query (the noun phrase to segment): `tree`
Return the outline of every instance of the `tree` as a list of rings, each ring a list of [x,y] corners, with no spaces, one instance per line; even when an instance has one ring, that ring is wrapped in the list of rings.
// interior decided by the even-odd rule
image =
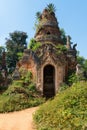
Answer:
[[[0,64],[1,66],[2,58],[2,54],[4,49],[1,45],[0,48]]]
[[[66,41],[67,42],[65,30],[62,28],[60,30],[61,34],[61,38],[63,41],[64,45],[66,45]]]
[[[55,13],[56,9],[54,5],[54,4],[51,3],[47,5],[47,10],[51,13]]]
[[[28,37],[26,33],[24,32],[18,31],[14,31],[14,32],[9,34],[9,37],[11,38],[6,38],[6,47],[7,51],[6,56],[7,66],[9,70],[9,73],[12,73],[14,71],[17,61],[18,63],[19,57],[19,53],[23,53],[24,49],[28,48],[27,47],[26,37],[27,38]]]
[[[39,23],[41,16],[41,12],[37,12],[36,15],[36,19]]]
[[[86,60],[83,56],[79,56],[79,51],[77,55],[77,60],[78,64],[80,64],[87,72],[87,58]]]
[[[77,59],[78,64],[80,64],[83,69],[85,78],[87,79],[87,58],[86,60],[83,56],[79,56],[79,54],[78,52]]]
[[[1,46],[0,47],[0,69],[4,69],[5,63],[4,64],[5,56],[4,58],[5,54],[5,48]]]
[[[3,86],[4,86],[6,77],[7,76],[7,72],[6,63],[6,58],[5,60],[6,56],[5,49],[4,47],[0,46],[0,87]]]

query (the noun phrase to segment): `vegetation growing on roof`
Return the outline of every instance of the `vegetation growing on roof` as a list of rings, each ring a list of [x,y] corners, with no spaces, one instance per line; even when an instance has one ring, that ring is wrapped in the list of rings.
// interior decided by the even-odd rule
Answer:
[[[64,44],[65,46],[67,41],[66,34],[66,33],[64,29],[62,27],[60,30],[61,34],[61,38]]]
[[[38,11],[36,14],[36,18],[38,22],[40,21],[41,17],[41,12]]]
[[[39,28],[40,29],[42,26],[39,24],[41,20],[42,13],[39,11],[36,13],[36,16],[35,29],[37,33]],[[56,9],[54,5],[54,4],[51,3],[47,5],[46,10],[49,10],[47,11],[51,14],[55,14]],[[44,22],[43,20],[42,22]],[[45,19],[44,18],[44,20],[45,20]],[[41,24],[42,24],[42,23],[41,22]]]
[[[49,3],[51,4],[48,4],[46,8],[49,12],[50,13],[55,13],[56,9],[53,3]]]
[[[33,51],[36,51],[41,45],[41,43],[39,42],[35,42],[37,41],[33,38],[30,40],[29,47],[27,47]]]

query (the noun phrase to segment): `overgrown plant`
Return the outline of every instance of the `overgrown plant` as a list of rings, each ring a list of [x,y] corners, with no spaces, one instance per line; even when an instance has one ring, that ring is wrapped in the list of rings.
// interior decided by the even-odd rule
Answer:
[[[0,113],[15,111],[20,110],[31,107],[34,107],[39,105],[45,102],[45,101],[44,97],[43,99],[40,93],[36,90],[36,86],[35,85],[32,81],[30,83],[29,80],[26,80],[26,82],[24,85],[25,80],[19,80],[17,81],[13,81],[11,85],[9,86],[7,90],[2,93],[2,95],[0,95]],[[31,73],[28,73],[28,76],[25,77],[28,77],[26,78],[31,77]]]
[[[32,78],[33,76],[31,71],[28,71],[24,79],[24,82],[28,84],[32,82]]]
[[[69,73],[66,79],[66,83],[70,86],[74,83],[80,82],[81,81],[85,81],[86,79],[83,74],[76,75],[76,73],[74,72],[70,73]]]
[[[36,18],[35,27],[34,27],[36,31],[37,33],[38,31],[42,26],[40,24],[42,17],[40,16],[42,16],[41,12],[37,12],[36,14]],[[54,5],[54,4],[51,3],[47,5],[46,10],[49,10],[47,11],[51,14],[55,14],[56,9]]]
[[[38,22],[40,21],[41,17],[41,12],[37,12],[36,14],[36,18]]]
[[[66,52],[67,50],[67,48],[65,46],[61,45],[56,45],[56,50],[57,48],[56,54],[58,55]]]
[[[26,84],[28,84],[32,82],[32,78],[33,78],[32,72],[24,68],[20,68],[19,71],[21,77],[20,77],[22,81]]]
[[[66,33],[64,29],[62,27],[60,30],[61,34],[61,38],[64,44],[65,46],[67,41],[66,34]]]
[[[67,48],[63,45],[55,45],[57,46],[55,47],[61,51],[67,51]]]
[[[67,83],[62,83],[59,88],[59,92],[63,91],[68,88],[69,88],[69,85],[65,84]]]
[[[67,84],[70,86],[74,83],[78,82],[79,81],[76,75],[76,73],[69,73],[69,74],[66,80]]]
[[[41,43],[39,42],[35,42],[37,41],[33,38],[30,40],[29,47],[27,47],[33,51],[36,51],[41,45]]]
[[[55,13],[56,9],[53,3],[49,3],[51,4],[48,4],[46,8],[49,12],[50,13]]]

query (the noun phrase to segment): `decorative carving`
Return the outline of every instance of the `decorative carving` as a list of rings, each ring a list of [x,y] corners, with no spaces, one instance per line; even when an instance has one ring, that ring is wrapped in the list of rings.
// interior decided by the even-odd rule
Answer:
[[[73,50],[77,51],[76,50],[77,43],[73,45]]]

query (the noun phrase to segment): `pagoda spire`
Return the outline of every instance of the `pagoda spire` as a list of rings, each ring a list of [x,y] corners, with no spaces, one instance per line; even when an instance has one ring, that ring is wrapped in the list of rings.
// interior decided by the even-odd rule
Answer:
[[[35,35],[35,39],[37,42],[46,43],[52,43],[56,45],[61,44],[63,44],[61,37],[61,33],[59,28],[58,25],[57,18],[56,20],[55,13],[53,12],[49,12],[49,10],[45,8],[42,13],[40,17],[40,18],[37,30]]]

